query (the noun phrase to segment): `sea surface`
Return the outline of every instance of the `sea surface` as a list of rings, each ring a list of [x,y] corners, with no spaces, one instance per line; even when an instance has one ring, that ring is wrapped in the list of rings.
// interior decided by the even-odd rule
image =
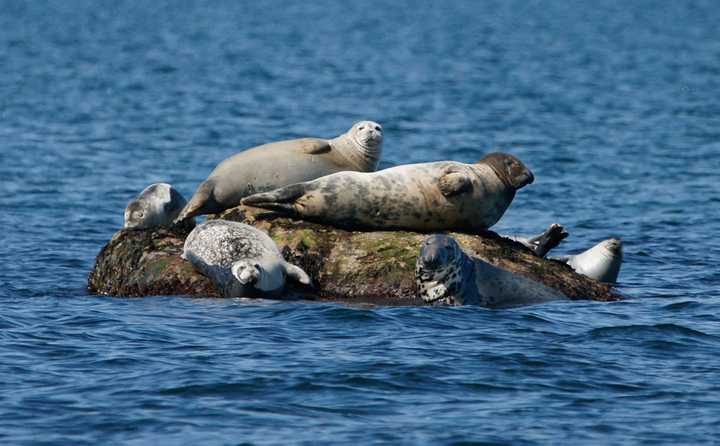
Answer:
[[[720,9],[715,1],[360,1],[124,1],[0,0],[0,445],[16,445],[471,444],[719,444],[720,437]],[[630,299],[615,303],[559,302],[501,311],[478,308],[360,308],[340,304],[180,297],[114,298],[89,295],[85,282],[99,250],[122,225],[124,205],[149,184],[166,180],[188,197],[218,162],[242,149],[270,141],[305,136],[333,137],[363,118],[379,121],[386,131],[382,166],[447,159],[472,163],[491,150],[511,151],[535,172],[536,182],[521,191],[495,231],[531,236],[557,221],[571,232],[556,254],[576,253],[611,235],[623,238],[626,252],[618,289]]]

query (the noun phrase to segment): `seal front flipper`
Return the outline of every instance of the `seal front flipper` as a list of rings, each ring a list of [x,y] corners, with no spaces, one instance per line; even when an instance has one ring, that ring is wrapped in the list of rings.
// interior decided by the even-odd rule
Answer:
[[[303,138],[297,140],[299,149],[302,153],[314,155],[326,153],[330,152],[333,149],[329,141],[320,139],[312,138]]]
[[[312,286],[312,282],[308,274],[304,270],[299,267],[288,262],[285,262],[284,265],[285,272],[288,277],[304,285]]]
[[[438,187],[444,196],[449,197],[457,195],[472,190],[472,181],[465,173],[451,171],[441,176],[438,180]]]
[[[286,215],[295,216],[300,215],[296,208],[296,201],[305,194],[305,183],[299,183],[280,188],[270,192],[260,193],[252,195],[243,199],[242,204],[270,210],[279,212]]]

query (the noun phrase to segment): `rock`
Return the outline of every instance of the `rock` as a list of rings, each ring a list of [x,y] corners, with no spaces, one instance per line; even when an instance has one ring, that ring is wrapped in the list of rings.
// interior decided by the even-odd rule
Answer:
[[[356,232],[343,230],[308,222],[282,218],[262,210],[240,206],[213,217],[249,223],[268,232],[281,249],[286,260],[303,268],[316,281],[316,290],[290,289],[288,295],[312,299],[387,305],[424,305],[415,295],[415,261],[426,234],[396,231]],[[100,294],[123,296],[172,295],[210,296],[215,297],[219,295],[213,284],[181,257],[184,240],[190,227],[162,227],[145,230],[120,230],[99,253],[88,281],[89,291]],[[451,233],[467,251],[495,265],[524,275],[560,291],[572,299],[586,299],[609,301],[623,299],[611,287],[580,275],[563,263],[536,257],[524,246],[489,231],[481,235]]]

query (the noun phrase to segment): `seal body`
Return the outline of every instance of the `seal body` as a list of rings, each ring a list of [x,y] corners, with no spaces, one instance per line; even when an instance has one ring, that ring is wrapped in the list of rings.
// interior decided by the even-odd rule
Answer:
[[[623,257],[622,241],[615,238],[604,240],[587,250],[576,255],[554,258],[557,260],[564,261],[577,272],[598,281],[606,283],[616,283],[619,275]]]
[[[305,285],[310,285],[310,278],[302,269],[285,261],[274,241],[263,231],[243,223],[220,220],[211,220],[198,225],[188,236],[184,244],[183,257],[191,262],[196,269],[213,280],[221,294],[226,297],[252,297],[275,296],[283,290],[287,276]]]
[[[244,199],[243,204],[269,209],[287,215],[351,229],[400,229],[421,231],[454,230],[473,232],[486,229],[498,221],[511,203],[517,190],[533,181],[532,173],[516,158],[511,155],[496,153],[487,156],[474,165],[449,161],[404,165],[370,173],[342,172],[326,176],[313,181],[291,185],[270,192],[253,195]]]
[[[453,237],[438,234],[428,237],[424,242],[416,262],[416,281],[419,297],[428,303],[436,305],[477,305],[492,308],[507,308],[540,303],[568,298],[560,292],[520,275],[494,266],[480,259],[468,256]]]
[[[127,206],[124,213],[124,228],[131,229],[138,229],[149,228],[162,225],[170,225],[187,203],[183,196],[169,184],[165,183],[155,183],[146,188],[133,200]]]
[[[349,170],[369,172],[375,170],[381,153],[383,135],[381,125],[371,121],[363,121],[355,124],[348,132],[333,139],[306,138],[275,142],[248,149],[229,158],[220,163],[200,186],[178,218],[182,220],[198,215],[216,213],[238,205],[241,199],[254,193],[268,191],[290,184],[314,179],[337,172]]]

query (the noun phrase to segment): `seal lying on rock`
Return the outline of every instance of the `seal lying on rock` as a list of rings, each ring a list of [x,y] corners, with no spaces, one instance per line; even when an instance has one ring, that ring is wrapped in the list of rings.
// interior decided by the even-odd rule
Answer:
[[[191,262],[193,266],[213,281],[223,297],[272,297],[283,290],[287,276],[307,286],[311,283],[309,276],[300,268],[285,261],[275,243],[265,232],[243,223],[223,220],[211,220],[198,225],[188,236],[184,244],[183,257]]]
[[[416,262],[416,283],[419,297],[428,303],[451,305],[477,305],[493,308],[503,308],[534,304],[566,298],[562,293],[525,277],[494,266],[482,260],[468,256],[453,237],[447,235],[437,234],[427,238],[424,242]]]
[[[598,281],[606,283],[616,283],[621,266],[623,257],[622,241],[615,238],[610,238],[599,243],[587,250],[575,255],[556,257],[551,257],[553,259],[565,262],[577,272]]]
[[[127,206],[124,213],[124,228],[129,229],[134,229],[149,228],[164,225],[170,225],[187,203],[183,196],[169,184],[165,183],[155,183],[146,188],[133,200]]]
[[[520,160],[508,154],[493,152],[474,164],[448,161],[403,165],[371,173],[342,172],[326,176],[313,181],[290,185],[270,192],[256,194],[243,199],[243,204],[271,210],[291,216],[351,229],[401,229],[419,231],[451,230],[474,232],[485,230],[499,220],[514,198],[516,191],[534,180],[533,174]]]
[[[269,191],[285,185],[311,180],[330,174],[346,170],[368,172],[375,170],[380,157],[383,138],[382,126],[372,121],[362,121],[355,124],[345,133],[333,139],[304,138],[271,143],[248,149],[229,158],[220,163],[200,186],[178,218],[178,222],[197,215],[217,213],[238,205],[243,197],[259,192]]]

